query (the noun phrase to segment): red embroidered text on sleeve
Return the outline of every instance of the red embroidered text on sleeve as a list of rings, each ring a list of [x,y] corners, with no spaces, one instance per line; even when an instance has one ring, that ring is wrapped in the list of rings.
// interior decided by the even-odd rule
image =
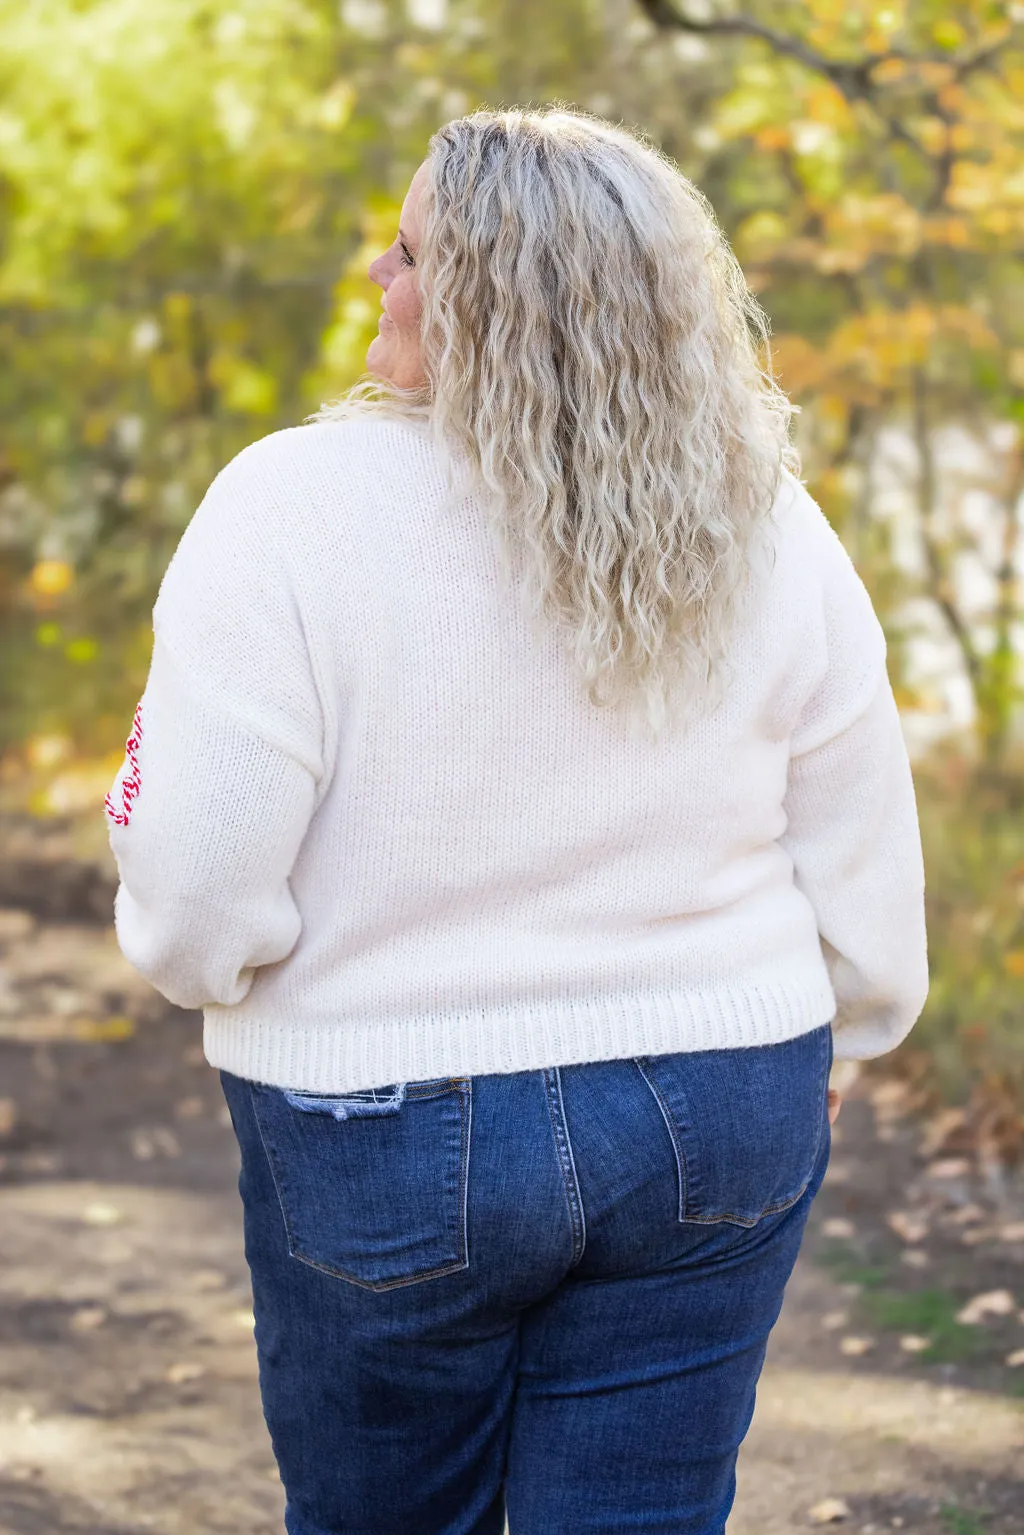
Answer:
[[[106,811],[117,825],[127,825],[130,819],[134,801],[140,792],[141,782],[138,752],[142,734],[142,706],[141,700],[136,709],[131,730],[126,742],[126,755],[132,770],[125,775],[121,782],[120,788],[122,805],[120,811],[116,808],[110,793],[106,795],[104,803]]]

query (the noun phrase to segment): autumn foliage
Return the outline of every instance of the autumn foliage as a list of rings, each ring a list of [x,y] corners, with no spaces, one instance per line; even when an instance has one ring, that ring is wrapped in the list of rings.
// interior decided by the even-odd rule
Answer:
[[[244,443],[301,417],[358,376],[379,307],[364,267],[391,237],[403,190],[435,125],[475,105],[560,99],[645,128],[708,193],[774,326],[773,365],[801,409],[797,429],[809,484],[851,550],[888,631],[890,672],[908,722],[936,739],[919,771],[932,915],[933,996],[919,1032],[952,1095],[994,1070],[1018,1093],[1024,1059],[1014,1018],[1024,976],[1019,821],[1021,686],[1020,515],[1024,460],[1024,5],[941,0],[759,0],[742,8],[726,0],[274,0],[0,0],[0,409],[0,598],[2,602],[2,784],[45,814],[90,809],[108,785],[148,663],[154,591],[182,529],[213,475]],[[965,728],[943,744],[939,729],[957,698]],[[922,637],[935,665],[920,665]]]

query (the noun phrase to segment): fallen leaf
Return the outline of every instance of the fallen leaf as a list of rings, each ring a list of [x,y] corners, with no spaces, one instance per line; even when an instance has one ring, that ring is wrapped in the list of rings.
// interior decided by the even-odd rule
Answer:
[[[999,1240],[1006,1242],[1024,1242],[1024,1221],[1008,1222],[1000,1226],[997,1233]]]
[[[81,1040],[95,1042],[124,1040],[133,1036],[135,1031],[135,1022],[126,1016],[120,1015],[99,1019],[87,1017],[75,1019],[71,1027],[71,1031],[75,1037]]]
[[[823,1235],[829,1238],[840,1239],[849,1239],[854,1237],[856,1229],[852,1221],[844,1217],[832,1217],[823,1221],[822,1228]]]
[[[922,1143],[921,1150],[924,1156],[930,1158],[940,1151],[955,1131],[963,1129],[966,1122],[966,1114],[964,1108],[948,1108],[940,1111],[930,1120],[926,1128]]]
[[[827,1330],[836,1330],[848,1324],[850,1319],[848,1310],[838,1310],[825,1314],[822,1318],[822,1326]]]
[[[967,1203],[952,1211],[946,1213],[939,1218],[942,1225],[948,1227],[956,1227],[985,1219],[986,1212],[981,1206],[975,1203]]]
[[[840,1522],[851,1516],[851,1511],[848,1505],[844,1500],[837,1498],[826,1498],[813,1505],[808,1511],[811,1521],[816,1524],[824,1524]]]
[[[122,1212],[112,1205],[101,1203],[93,1203],[85,1207],[82,1213],[82,1219],[88,1224],[96,1226],[109,1226],[117,1224],[123,1219]]]
[[[878,1083],[870,1092],[870,1100],[875,1108],[890,1108],[903,1103],[909,1095],[909,1089],[908,1084],[901,1080],[894,1078],[889,1078]]]
[[[928,1222],[922,1214],[897,1210],[889,1213],[886,1217],[886,1223],[905,1243],[912,1244],[919,1242],[927,1236],[929,1231]]]
[[[171,1366],[166,1373],[166,1380],[172,1384],[184,1384],[197,1379],[205,1374],[205,1366],[192,1362],[181,1361]]]
[[[1005,1362],[1006,1365],[1013,1368],[1020,1367],[1024,1367],[1024,1347],[1013,1351],[1006,1357]]]
[[[2,908],[0,912],[0,942],[6,943],[20,940],[28,936],[33,930],[36,925],[36,920],[29,911],[13,908]]]
[[[14,1129],[17,1118],[17,1111],[14,1099],[9,1097],[0,1098],[0,1136],[10,1136]]]
[[[227,1276],[221,1271],[210,1269],[204,1269],[196,1272],[192,1277],[192,1283],[195,1289],[202,1291],[208,1291],[222,1289],[227,1283]]]
[[[78,1332],[86,1332],[94,1330],[99,1327],[106,1321],[108,1314],[105,1308],[97,1306],[79,1308],[72,1314],[69,1323],[72,1330]]]
[[[230,1313],[230,1321],[237,1326],[252,1330],[255,1325],[255,1319],[252,1310],[238,1309]]]
[[[922,1352],[931,1346],[931,1340],[924,1336],[908,1334],[901,1337],[899,1341],[901,1349],[909,1353],[917,1353]]]
[[[924,1250],[917,1248],[906,1248],[900,1254],[900,1261],[907,1266],[920,1269],[929,1266],[931,1261],[929,1256]]]
[[[937,1180],[963,1178],[968,1176],[971,1171],[971,1163],[967,1158],[957,1157],[940,1159],[930,1163],[926,1169],[926,1177]]]
[[[844,1356],[857,1357],[867,1353],[875,1346],[874,1340],[868,1338],[856,1336],[847,1336],[840,1340],[839,1349]]]
[[[1015,1309],[1015,1300],[1008,1290],[1003,1289],[977,1294],[956,1314],[956,1320],[963,1325],[979,1325],[986,1317],[1010,1315]]]
[[[173,1131],[166,1127],[156,1126],[149,1129],[136,1129],[131,1134],[130,1140],[132,1155],[136,1160],[148,1161],[159,1155],[178,1157],[181,1153],[181,1146]]]

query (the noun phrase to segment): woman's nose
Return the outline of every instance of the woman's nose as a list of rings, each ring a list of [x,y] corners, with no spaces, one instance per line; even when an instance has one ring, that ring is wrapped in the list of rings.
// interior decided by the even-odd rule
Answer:
[[[381,265],[381,258],[377,257],[370,265],[368,269],[368,275],[371,281],[386,289],[386,284]]]

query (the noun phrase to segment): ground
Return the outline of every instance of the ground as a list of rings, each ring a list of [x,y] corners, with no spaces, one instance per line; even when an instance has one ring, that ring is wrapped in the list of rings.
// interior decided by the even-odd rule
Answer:
[[[216,1078],[201,1056],[199,1017],[168,1007],[123,964],[110,928],[110,868],[58,828],[47,840],[27,825],[14,824],[0,888],[0,1535],[281,1535],[282,1497],[259,1407],[247,1272],[241,1248],[236,1152]],[[833,1157],[769,1352],[752,1428],[741,1453],[738,1496],[728,1535],[782,1535],[832,1524],[837,1530],[952,1535],[1024,1535],[1024,1193],[1020,1179],[943,1150],[943,1126],[908,1115],[901,1082],[874,1072],[852,1082],[836,1129]]]

